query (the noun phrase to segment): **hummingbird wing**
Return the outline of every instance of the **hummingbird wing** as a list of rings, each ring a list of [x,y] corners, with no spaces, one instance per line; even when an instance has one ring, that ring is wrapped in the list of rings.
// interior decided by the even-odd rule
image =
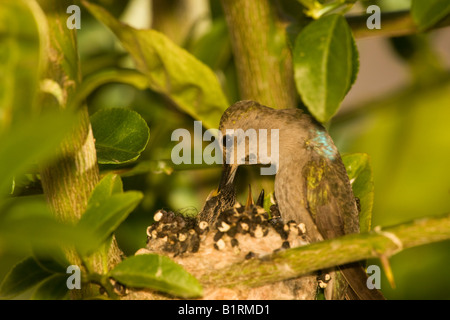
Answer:
[[[329,239],[352,233],[359,233],[359,214],[355,198],[353,194],[346,170],[339,155],[332,159],[325,157],[319,153],[312,152],[311,160],[303,167],[303,177],[305,177],[304,191],[307,207],[319,231],[324,239]],[[341,297],[345,295],[350,298],[357,299],[384,299],[383,295],[377,290],[369,290],[366,284],[367,275],[363,267],[357,262],[338,267],[343,277],[337,273],[336,280],[330,296],[333,297]],[[348,283],[350,287],[348,290],[344,283]]]
[[[334,238],[346,234],[359,232],[359,215],[356,203],[345,168],[339,155],[333,159],[329,159],[315,152],[311,152],[311,158],[303,168],[304,186],[304,193],[307,207],[319,231],[324,239]]]

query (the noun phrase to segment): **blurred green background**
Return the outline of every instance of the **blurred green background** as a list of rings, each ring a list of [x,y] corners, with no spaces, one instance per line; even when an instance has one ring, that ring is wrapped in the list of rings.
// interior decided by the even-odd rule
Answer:
[[[330,123],[329,130],[341,153],[364,152],[370,155],[374,175],[375,197],[372,225],[389,226],[422,217],[442,214],[450,211],[450,92],[450,27],[429,33],[392,39],[384,38],[357,40],[361,66],[357,81],[344,102],[341,110]],[[198,165],[173,167],[170,161],[171,150],[177,142],[171,141],[171,132],[178,128],[193,129],[193,118],[180,111],[166,98],[150,90],[141,91],[125,84],[105,84],[87,98],[90,115],[103,108],[129,108],[138,112],[147,122],[150,129],[150,142],[140,158],[143,173],[123,178],[124,189],[144,191],[145,197],[140,205],[119,228],[117,235],[119,245],[128,256],[145,245],[147,226],[152,223],[153,212],[161,208],[194,212],[200,210],[209,192],[218,186],[221,166]],[[161,31],[213,69],[220,80],[228,99],[231,103],[239,100],[236,74],[224,17],[218,0],[153,0],[135,0],[99,0],[94,2],[99,3],[119,18],[137,28],[154,28]],[[450,299],[450,276],[447,271],[450,264],[450,244],[448,241],[404,251],[391,259],[396,285],[395,289],[390,288],[386,278],[382,278],[382,290],[388,299]],[[106,67],[131,67],[133,63],[111,32],[82,9],[82,28],[78,32],[78,43],[83,79]],[[240,192],[237,199],[244,202],[246,185],[251,182],[256,194],[263,186],[269,193],[272,186],[270,179],[257,179],[257,170],[241,167],[238,180]],[[0,256],[0,280],[21,257],[8,253]],[[384,11],[409,8],[409,1],[384,0],[377,2]],[[43,196],[34,196],[44,201]],[[111,169],[105,166],[100,169]]]

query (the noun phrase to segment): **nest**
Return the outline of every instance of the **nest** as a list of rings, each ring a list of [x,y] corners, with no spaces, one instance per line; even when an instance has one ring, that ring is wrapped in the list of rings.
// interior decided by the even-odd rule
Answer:
[[[218,270],[247,259],[258,259],[277,251],[308,244],[305,234],[306,230],[304,224],[293,221],[283,222],[280,218],[276,204],[272,206],[269,214],[261,207],[254,205],[244,207],[237,202],[234,207],[221,212],[216,222],[212,225],[205,221],[199,221],[195,218],[160,210],[154,214],[155,223],[147,228],[147,247],[139,250],[136,254],[156,253],[168,256],[183,267],[198,279],[212,270]],[[255,288],[234,287],[228,288],[205,287],[203,299],[314,299],[318,282],[317,276],[311,275],[300,278],[262,286]],[[151,299],[168,297],[149,290],[141,291],[135,291],[130,290],[127,298]]]

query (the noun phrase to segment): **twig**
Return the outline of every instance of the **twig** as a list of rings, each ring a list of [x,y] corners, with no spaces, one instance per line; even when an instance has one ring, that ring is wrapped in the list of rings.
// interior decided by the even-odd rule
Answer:
[[[368,29],[366,23],[369,15],[348,16],[347,20],[353,32],[355,38],[384,37],[403,36],[418,33],[419,31],[413,20],[409,11],[397,11],[395,12],[390,12],[382,13],[380,19],[381,25],[381,29]],[[450,26],[450,14],[430,29],[430,30]]]
[[[378,228],[368,233],[348,235],[340,238],[286,250],[258,259],[254,259],[235,264],[227,268],[211,272],[202,277],[201,281],[207,286],[234,287],[239,285],[253,287],[297,277],[314,271],[365,259],[381,257],[379,255],[391,256],[405,249],[421,245],[450,239],[450,215],[417,220],[396,226],[387,228],[382,231]]]

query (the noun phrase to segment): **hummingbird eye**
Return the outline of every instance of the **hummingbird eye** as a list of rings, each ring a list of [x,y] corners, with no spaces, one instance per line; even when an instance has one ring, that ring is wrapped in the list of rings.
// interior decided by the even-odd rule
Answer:
[[[227,144],[227,141],[231,141],[231,136],[229,135],[225,135],[224,137],[223,135],[222,142],[222,146],[226,148],[231,146],[231,143],[228,142]]]
[[[257,158],[256,154],[252,153],[247,156],[247,161],[249,161],[251,163],[256,163],[257,159]]]

